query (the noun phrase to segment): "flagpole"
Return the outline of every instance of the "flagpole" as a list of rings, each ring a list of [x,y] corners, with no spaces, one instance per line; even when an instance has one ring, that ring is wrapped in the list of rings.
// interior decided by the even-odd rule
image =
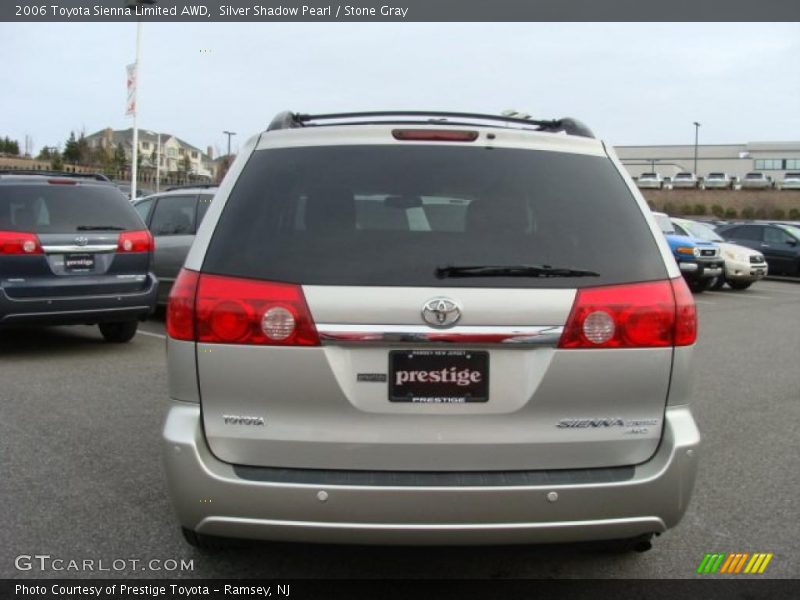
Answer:
[[[160,171],[161,149],[161,134],[158,132],[157,143],[156,171],[156,185],[155,192],[158,193],[160,184]]]
[[[136,48],[135,67],[135,84],[133,98],[134,107],[133,118],[133,144],[131,174],[131,200],[136,200],[138,171],[137,165],[138,161],[138,125],[137,121],[138,111],[138,105],[137,101],[139,77],[140,44],[141,32],[141,20],[137,20]]]

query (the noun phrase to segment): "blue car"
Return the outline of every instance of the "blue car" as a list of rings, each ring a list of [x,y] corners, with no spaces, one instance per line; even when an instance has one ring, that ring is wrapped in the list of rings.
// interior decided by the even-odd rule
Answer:
[[[710,288],[724,274],[724,261],[721,257],[719,248],[715,243],[690,236],[678,235],[668,215],[663,213],[653,212],[654,216],[670,247],[683,276],[692,291],[698,293]]]

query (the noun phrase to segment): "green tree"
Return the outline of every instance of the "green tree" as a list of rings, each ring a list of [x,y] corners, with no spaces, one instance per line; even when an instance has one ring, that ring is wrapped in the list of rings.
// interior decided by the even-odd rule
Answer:
[[[19,144],[17,140],[11,140],[7,135],[2,139],[0,139],[0,153],[10,154],[11,155],[18,156],[20,152],[19,151]]]
[[[50,148],[51,147],[44,146],[40,151],[36,158],[38,160],[49,160],[52,158],[52,154]]]
[[[64,161],[70,164],[78,164],[80,161],[80,151],[74,131],[71,131],[70,135],[64,146],[63,157]]]
[[[51,163],[50,165],[52,170],[61,170],[64,168],[64,164],[62,155],[57,149],[51,153]]]
[[[124,171],[128,163],[125,151],[123,146],[121,142],[116,146],[113,156],[113,167],[117,173]]]
[[[85,137],[84,132],[81,133],[77,141],[78,155],[78,162],[81,164],[91,164],[92,160],[92,150],[89,145],[88,141]]]

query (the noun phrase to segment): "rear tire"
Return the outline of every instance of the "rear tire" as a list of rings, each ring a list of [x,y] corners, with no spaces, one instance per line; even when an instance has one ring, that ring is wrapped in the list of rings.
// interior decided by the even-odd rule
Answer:
[[[182,527],[182,533],[185,540],[189,545],[204,551],[217,551],[223,549],[225,546],[224,539],[222,538],[200,534],[188,528]]]
[[[106,342],[113,343],[125,343],[130,341],[136,333],[138,326],[138,321],[126,321],[122,322],[100,323],[98,326]]]
[[[610,540],[602,543],[605,550],[614,553],[622,553],[633,552],[642,553],[652,549],[652,543],[653,533],[648,533],[633,538]]]
[[[732,289],[737,290],[744,290],[748,288],[752,285],[752,282],[733,282],[729,281],[728,283]]]
[[[692,293],[699,294],[708,289],[710,284],[712,280],[707,278],[706,279],[694,280],[687,282],[690,289]]]

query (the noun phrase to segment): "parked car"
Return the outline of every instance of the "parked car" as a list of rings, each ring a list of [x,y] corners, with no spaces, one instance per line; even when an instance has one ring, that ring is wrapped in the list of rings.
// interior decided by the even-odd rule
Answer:
[[[740,183],[740,189],[771,189],[773,186],[773,182],[771,177],[761,172],[748,172]]]
[[[764,257],[760,252],[747,247],[727,242],[713,229],[706,224],[686,219],[672,218],[672,224],[678,234],[705,240],[716,244],[720,249],[721,255],[724,260],[724,273],[715,279],[709,286],[714,289],[721,289],[726,282],[734,290],[744,290],[767,275],[768,267]]]
[[[151,313],[155,306],[157,281],[151,269],[153,245],[152,237],[133,208],[112,184],[91,178],[0,174],[0,326],[84,324],[97,324],[104,338],[110,342],[127,342],[135,335],[139,321]]]
[[[793,190],[800,189],[800,172],[787,172],[780,183],[780,189],[785,190]]]
[[[131,193],[132,187],[130,182],[122,181],[115,181],[114,183],[125,196],[130,200],[135,200],[131,198]],[[147,189],[143,188],[137,186],[137,191],[136,195],[138,198],[153,194],[152,190]]]
[[[697,188],[699,183],[695,174],[688,172],[679,172],[672,178],[672,186],[674,189],[679,188]]]
[[[162,194],[153,195],[134,201],[134,207],[150,230],[155,239],[154,271],[159,280],[158,304],[166,304],[172,286],[184,262],[195,237],[196,230],[206,213],[216,190],[213,186],[187,186],[171,188]]]
[[[660,229],[667,241],[682,274],[692,292],[700,293],[711,287],[717,278],[723,276],[724,268],[724,261],[720,255],[720,249],[716,244],[702,239],[678,234],[669,216],[664,213],[652,212]]]
[[[755,249],[763,254],[769,266],[769,273],[777,274],[800,275],[800,228],[789,225],[762,223],[739,223],[721,227],[717,231],[724,239]]]
[[[661,175],[657,173],[642,173],[636,181],[637,187],[644,189],[662,189],[664,186],[664,181]]]
[[[313,115],[282,113],[243,146],[216,195],[171,294],[167,311],[169,391],[172,402],[163,432],[168,489],[188,542],[205,546],[219,536],[349,543],[448,544],[620,539],[646,550],[652,534],[676,525],[685,511],[693,483],[699,434],[688,405],[691,395],[687,380],[697,328],[694,301],[644,201],[612,150],[576,120],[531,121],[491,115],[416,112]]]
[[[734,179],[724,172],[711,172],[703,180],[701,187],[704,189],[732,189],[734,185]]]

